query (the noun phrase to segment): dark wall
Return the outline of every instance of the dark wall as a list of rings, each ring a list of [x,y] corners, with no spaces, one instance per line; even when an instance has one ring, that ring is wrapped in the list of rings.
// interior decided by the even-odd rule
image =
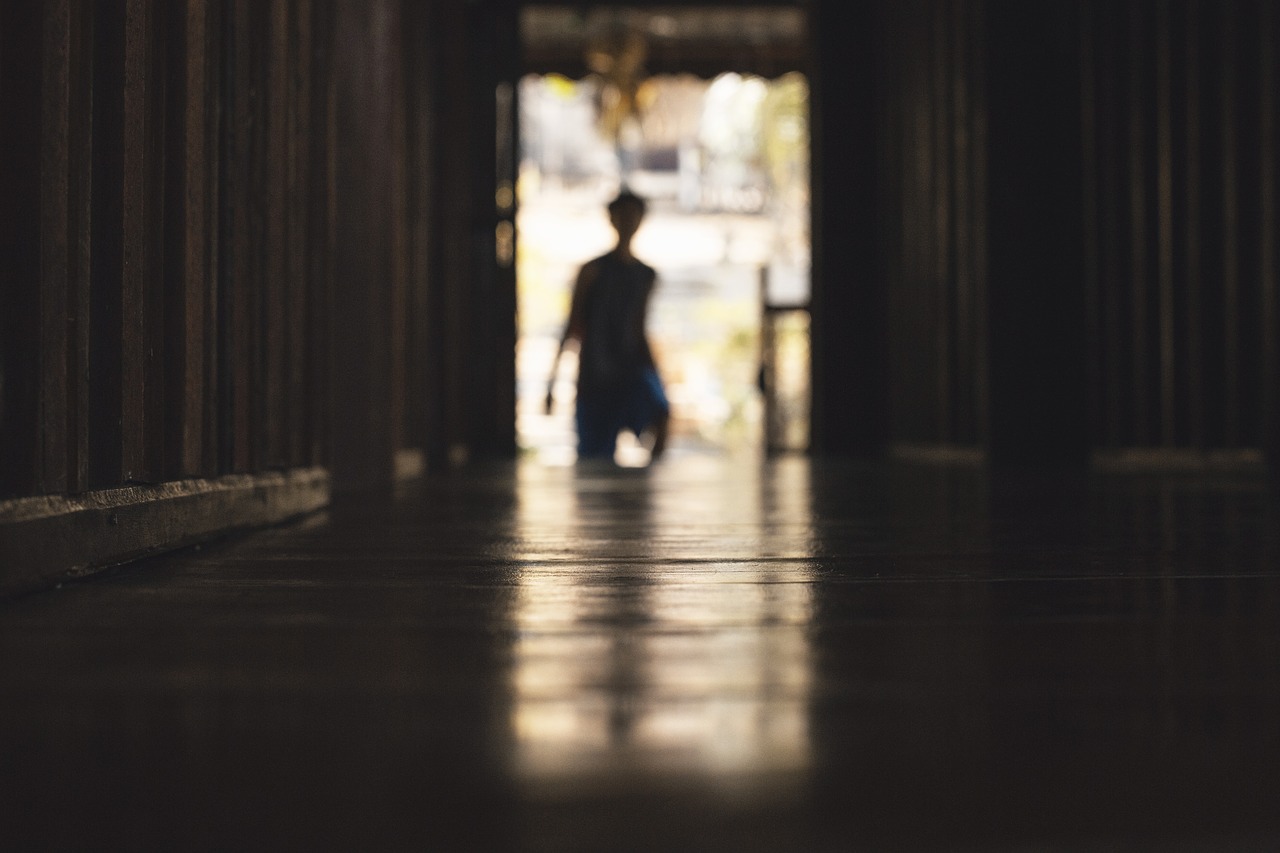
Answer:
[[[811,79],[812,213],[812,313],[811,338],[813,399],[811,448],[818,454],[874,455],[882,451],[889,437],[889,342],[885,321],[890,289],[880,249],[885,218],[875,203],[885,178],[879,160],[876,117],[882,108],[880,81],[883,73],[877,50],[880,29],[874,4],[821,0],[812,4],[810,23],[813,52]]]
[[[989,0],[985,7],[986,223],[987,274],[985,308],[988,399],[984,442],[992,464],[1046,464],[1079,467],[1088,462],[1086,355],[1083,277],[1079,40],[1079,10],[1071,3],[1027,3],[1020,0]]]
[[[1275,252],[1280,233],[1276,218],[1277,116],[1276,72],[1277,12],[1268,0],[1164,0],[1157,2],[1088,3],[1083,22],[1084,151],[1086,156],[1085,249],[1090,341],[1091,432],[1103,447],[1257,448],[1275,437],[1265,412],[1275,407],[1277,326]]]
[[[289,86],[311,62],[309,18],[274,14],[285,5],[140,1],[88,2],[4,3],[3,16],[5,171],[16,183],[0,194],[8,241],[3,256],[5,410],[0,416],[5,452],[0,494],[7,496],[64,492],[313,463],[320,458],[319,419],[304,389],[320,368],[304,313],[314,296],[302,259],[324,251],[323,202],[295,182],[311,180],[309,113]],[[275,49],[278,41],[295,45],[289,54]]]
[[[884,272],[891,284],[886,323],[891,343],[892,439],[898,443],[976,445],[986,436],[990,401],[987,371],[988,205],[988,109],[985,83],[986,43],[982,6],[970,3],[916,1],[884,5],[880,11],[877,59],[882,70],[882,107],[878,114],[878,157],[883,180],[877,199],[882,217]]]
[[[333,348],[333,443],[344,450],[331,461],[336,481],[364,486],[390,482],[393,477],[394,450],[403,427],[403,395],[405,330],[402,320],[407,287],[405,145],[406,124],[400,4],[394,0],[347,0],[333,4],[335,31],[332,66],[335,83],[335,222]]]
[[[427,445],[445,396],[426,386],[432,290],[462,290],[431,274],[432,175],[437,170],[430,115],[441,78],[425,46],[441,35],[425,4],[388,0],[328,3],[305,0],[108,0],[100,3],[18,0],[0,6],[0,152],[3,156],[0,340],[0,497],[78,492],[127,484],[321,465],[332,467],[337,488],[383,485],[393,478],[397,451]]]
[[[1145,0],[1026,3],[1018,0],[815,3],[814,170],[814,446],[828,452],[876,453],[901,443],[983,448],[992,462],[1084,464],[1092,450],[1112,448],[1261,449],[1277,458],[1278,331],[1276,253],[1276,70],[1277,12],[1266,0]]]
[[[212,174],[206,186],[212,210],[192,232],[210,241],[208,258],[218,273],[211,284],[189,286],[210,299],[205,356],[211,356],[212,389],[203,406],[217,413],[218,472],[247,472],[327,462],[330,435],[325,398],[331,386],[329,319],[334,298],[335,108],[330,52],[334,20],[328,3],[228,1],[185,4],[209,19],[205,41],[197,47],[208,70],[207,92],[184,92],[171,99],[173,110],[190,112],[200,102],[219,124],[215,143],[198,152],[200,165]],[[189,210],[190,195],[171,196],[178,216]],[[167,157],[158,168],[169,168],[175,158]],[[156,4],[174,11],[183,5]]]

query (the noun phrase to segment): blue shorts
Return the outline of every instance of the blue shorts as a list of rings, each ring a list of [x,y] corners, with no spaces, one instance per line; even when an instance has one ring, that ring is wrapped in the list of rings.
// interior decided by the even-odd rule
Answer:
[[[579,458],[612,458],[615,452],[617,435],[624,429],[639,435],[656,421],[669,415],[669,404],[657,371],[651,368],[634,381],[618,388],[593,392],[585,402],[580,394],[576,407],[576,420]]]

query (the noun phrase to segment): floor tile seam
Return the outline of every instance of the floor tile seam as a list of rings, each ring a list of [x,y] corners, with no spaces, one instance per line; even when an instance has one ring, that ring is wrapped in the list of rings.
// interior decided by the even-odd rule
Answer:
[[[860,584],[889,583],[1045,583],[1099,581],[1194,580],[1280,579],[1280,570],[1270,572],[1190,573],[1093,574],[1001,576],[945,575],[877,576],[872,578],[846,575],[841,577],[834,577],[828,573],[814,580],[815,583],[837,583]]]
[[[851,574],[840,569],[815,567],[816,575],[804,577],[738,577],[751,571],[704,573],[684,579],[662,576],[663,572],[622,573],[601,577],[572,571],[538,575],[543,580],[573,580],[573,590],[616,587],[618,582],[643,580],[667,588],[805,586],[856,586],[918,584],[1018,584],[1183,581],[1280,580],[1280,570],[1268,572],[1191,573],[1187,572],[1116,574],[995,575],[985,576],[966,574],[877,574],[873,576]],[[162,599],[172,602],[197,604],[218,597],[221,593],[236,594],[248,591],[279,592],[381,591],[415,589],[428,590],[449,589],[476,592],[522,588],[525,579],[501,579],[488,583],[424,575],[420,577],[387,579],[353,578],[348,580],[332,579],[237,580],[228,578],[201,579],[191,584],[172,584],[150,591],[150,602]],[[603,573],[609,568],[590,563]]]

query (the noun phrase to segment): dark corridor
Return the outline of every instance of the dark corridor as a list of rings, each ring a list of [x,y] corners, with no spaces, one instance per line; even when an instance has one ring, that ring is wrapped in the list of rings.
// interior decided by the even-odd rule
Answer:
[[[695,43],[651,55],[678,65],[804,73],[811,86],[811,456],[734,464],[693,456],[637,472],[537,468],[514,458],[514,271],[510,263],[512,163],[493,144],[516,114],[509,84],[538,63],[578,60],[522,49],[518,0],[4,0],[0,15],[0,840],[5,849],[480,849],[484,850],[1273,849],[1280,847],[1280,517],[1280,275],[1277,252],[1280,11],[1268,0],[855,0],[670,2],[671,19],[703,9],[804,11],[798,42]]]

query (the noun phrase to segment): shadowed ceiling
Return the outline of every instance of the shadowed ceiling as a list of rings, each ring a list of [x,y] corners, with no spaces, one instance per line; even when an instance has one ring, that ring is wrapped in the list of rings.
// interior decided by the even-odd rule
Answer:
[[[797,5],[713,4],[709,5],[528,5],[521,12],[521,31],[525,70],[538,73],[558,73],[577,78],[594,71],[589,55],[602,49],[617,51],[625,44],[641,52],[645,74],[692,73],[706,78],[729,70],[771,77],[806,69],[806,13]]]

